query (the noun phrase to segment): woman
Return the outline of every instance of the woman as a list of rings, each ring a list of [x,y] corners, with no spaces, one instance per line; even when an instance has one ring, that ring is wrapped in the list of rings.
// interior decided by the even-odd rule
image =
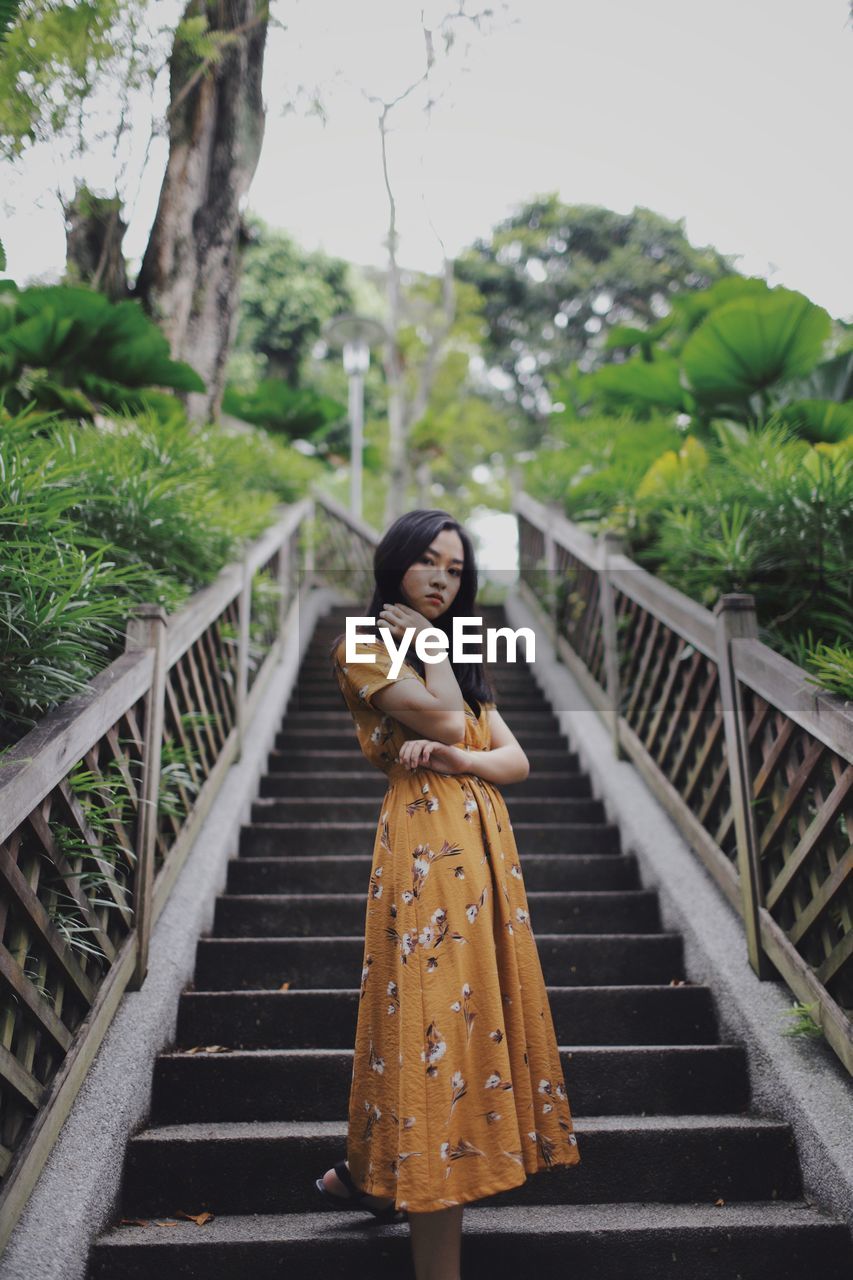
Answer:
[[[414,651],[418,631],[436,628],[452,640],[453,618],[475,616],[477,573],[470,536],[446,511],[415,509],[399,518],[384,535],[374,555],[375,592],[365,614],[390,631],[398,646],[408,627],[417,630],[397,678],[390,677],[391,657],[383,641],[357,646],[360,655],[375,654],[375,663],[347,663],[343,635],[332,646],[333,667],[366,757],[389,777],[375,840],[366,914],[365,945],[350,1096],[347,1157],[315,1183],[330,1205],[369,1210],[382,1222],[408,1215],[417,1280],[459,1280],[463,1205],[525,1183],[528,1174],[580,1161],[515,840],[500,787],[528,777],[528,758],[498,711],[483,663],[422,662]]]

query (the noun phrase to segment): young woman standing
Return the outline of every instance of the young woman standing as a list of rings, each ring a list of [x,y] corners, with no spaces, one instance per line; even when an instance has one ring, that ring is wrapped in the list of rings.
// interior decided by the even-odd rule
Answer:
[[[417,632],[397,677],[389,675],[392,659],[383,641],[358,647],[360,656],[374,654],[375,662],[347,663],[344,636],[332,645],[332,664],[365,756],[389,778],[376,833],[366,911],[364,954],[349,1107],[347,1157],[317,1181],[317,1188],[334,1207],[368,1210],[382,1222],[408,1217],[417,1280],[459,1280],[463,1205],[525,1183],[528,1174],[580,1162],[549,1003],[531,922],[518,851],[500,786],[527,778],[530,762],[497,709],[483,663],[421,662],[413,648],[418,631],[435,627],[451,641],[453,616],[476,617],[477,574],[471,539],[446,511],[414,510],[396,520],[374,552],[374,596],[366,612],[399,643],[408,627]]]

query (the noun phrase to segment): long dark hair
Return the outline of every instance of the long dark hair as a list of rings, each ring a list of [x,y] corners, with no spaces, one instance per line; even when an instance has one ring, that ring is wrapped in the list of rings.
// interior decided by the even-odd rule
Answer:
[[[429,547],[438,533],[447,528],[457,532],[464,548],[459,590],[447,610],[432,622],[431,626],[444,633],[449,641],[448,657],[464,699],[479,717],[480,703],[497,701],[484,657],[482,663],[452,663],[452,631],[454,616],[483,618],[475,606],[478,587],[478,576],[472,541],[463,526],[447,511],[436,509],[416,509],[401,515],[387,530],[375,549],[373,563],[375,585],[370,604],[358,615],[378,618],[385,603],[402,603],[401,582],[407,571]],[[425,673],[425,666],[411,644],[405,659],[422,677]],[[340,633],[329,649],[334,668],[334,655],[345,633]]]

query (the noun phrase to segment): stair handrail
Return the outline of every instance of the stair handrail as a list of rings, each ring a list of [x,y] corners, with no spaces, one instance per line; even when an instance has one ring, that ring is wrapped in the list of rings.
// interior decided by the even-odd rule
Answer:
[[[269,680],[295,634],[300,605],[311,586],[314,501],[309,497],[276,509],[274,523],[171,617],[156,603],[133,606],[127,625],[125,651],[73,696],[47,714],[0,758],[0,971],[5,995],[0,1010],[0,1086],[4,1099],[4,1127],[0,1149],[0,1251],[9,1238],[124,994],[139,989],[146,978],[151,933],[230,766],[239,759],[243,742]],[[84,886],[97,882],[93,902]],[[93,941],[74,946],[75,933]],[[71,904],[62,918],[58,902]]]
[[[380,534],[364,520],[348,510],[328,494],[323,492],[315,485],[312,490],[314,509],[313,531],[314,535],[312,568],[316,575],[339,592],[342,597],[357,603],[364,600],[372,593],[374,551],[380,540]]]
[[[749,964],[762,980],[780,975],[811,1014],[847,1070],[853,1074],[853,888],[849,798],[853,783],[853,703],[809,683],[808,673],[759,640],[754,598],[749,594],[724,593],[711,611],[631,560],[612,530],[594,536],[571,522],[559,508],[521,492],[512,499],[519,532],[519,592],[551,636],[558,657],[569,668],[610,730],[615,757],[631,759],[744,922]]]

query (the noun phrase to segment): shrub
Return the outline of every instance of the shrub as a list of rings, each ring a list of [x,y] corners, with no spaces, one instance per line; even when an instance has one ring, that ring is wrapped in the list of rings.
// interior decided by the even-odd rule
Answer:
[[[296,499],[319,465],[256,431],[230,434],[215,428],[194,429],[176,417],[163,423],[151,412],[137,420],[99,419],[93,423],[73,423],[44,414],[0,414],[0,741],[13,741],[54,705],[80,689],[122,650],[126,616],[132,603],[151,600],[174,612],[191,592],[210,582],[246,541],[257,536],[270,521],[277,501]]]

